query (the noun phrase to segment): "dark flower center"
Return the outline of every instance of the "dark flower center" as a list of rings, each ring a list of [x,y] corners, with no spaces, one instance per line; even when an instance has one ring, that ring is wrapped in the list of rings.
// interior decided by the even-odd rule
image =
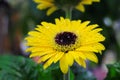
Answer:
[[[55,38],[55,42],[60,45],[66,45],[75,44],[76,39],[77,37],[74,33],[70,32],[63,32],[58,34],[57,34]]]

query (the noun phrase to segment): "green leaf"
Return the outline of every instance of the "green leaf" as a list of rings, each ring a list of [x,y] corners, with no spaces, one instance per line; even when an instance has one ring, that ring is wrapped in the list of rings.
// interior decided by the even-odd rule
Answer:
[[[120,77],[120,62],[116,62],[118,63],[112,64],[107,65],[108,71],[107,78],[106,76],[105,80],[118,80]]]

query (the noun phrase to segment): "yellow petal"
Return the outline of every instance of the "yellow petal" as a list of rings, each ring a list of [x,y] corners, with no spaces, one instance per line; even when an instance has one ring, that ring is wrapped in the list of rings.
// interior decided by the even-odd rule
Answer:
[[[77,63],[85,68],[86,68],[86,63],[85,62],[86,58],[87,57],[80,52],[72,51],[68,52],[71,53],[74,58],[74,59]],[[82,54],[82,55],[81,56],[81,54]]]
[[[88,31],[92,30],[98,27],[98,25],[96,24],[92,25],[90,25],[84,30]]]
[[[66,60],[69,66],[72,66],[74,61],[73,58],[72,54],[68,53],[66,53]]]
[[[98,63],[98,59],[96,55],[94,53],[90,52],[85,52],[87,53],[84,53],[87,59],[92,61],[96,63]]]
[[[47,8],[51,6],[50,5],[40,4],[36,7],[41,10],[42,10]]]
[[[94,2],[100,2],[100,0],[91,0]]]
[[[82,52],[78,51],[69,51],[69,52],[73,57],[74,59],[78,58],[82,58],[84,61],[86,58],[86,57]]]
[[[92,4],[92,1],[90,0],[82,0],[81,4],[85,4],[88,5]]]
[[[79,25],[79,30],[82,31],[85,29],[90,22],[91,21],[86,21],[82,23]]]
[[[26,49],[26,52],[36,52],[49,51],[53,51],[51,48],[42,46],[43,47],[30,47]]]
[[[58,7],[54,6],[50,8],[49,8],[47,12],[47,14],[48,16],[52,14],[52,13],[58,9],[56,8]]]
[[[60,67],[61,71],[65,74],[68,72],[68,68],[69,68],[66,57],[66,55],[62,55],[64,56],[60,59]]]
[[[82,12],[85,12],[85,10],[84,6],[80,3],[80,4],[76,6],[76,10],[77,9]]]
[[[56,24],[60,24],[61,23],[59,19],[57,18],[56,17],[55,22]]]
[[[61,57],[65,54],[63,52],[59,52],[57,53],[56,51],[56,54],[54,58],[55,58],[54,61],[55,64],[59,59],[60,61]]]
[[[31,36],[35,36],[36,38],[39,34],[40,36],[40,33],[36,31],[30,31],[28,34]],[[26,38],[25,37],[25,39],[26,39]]]
[[[55,51],[43,51],[41,52],[35,52],[31,54],[30,53],[30,57],[42,56],[46,54],[53,53]]]
[[[40,3],[40,0],[32,0],[35,1],[33,2]]]
[[[98,28],[91,31],[93,33],[97,33],[103,30],[104,29]]]
[[[98,52],[98,50],[91,46],[81,46],[81,47],[76,49],[76,51],[89,51]]]
[[[54,59],[55,58],[50,58],[43,66],[44,70],[45,69],[51,65],[53,63]]]
[[[44,4],[47,3],[52,3],[54,1],[52,0],[34,0],[35,3],[41,3],[39,4],[44,3]]]
[[[50,53],[46,55],[45,55],[40,58],[41,59],[39,60],[44,62],[50,58],[54,55],[56,54],[54,53]],[[39,61],[38,60],[38,62],[39,62]]]
[[[79,65],[84,67],[85,69],[86,67],[86,65],[85,60],[84,60],[80,58],[76,58],[75,60]]]
[[[90,52],[88,51],[92,52],[90,51],[94,52],[99,53],[99,51],[105,50],[105,49],[104,45],[100,43],[95,43],[89,42],[86,44],[80,46],[82,47],[77,48],[76,51],[87,51]],[[96,42],[98,41],[94,41],[92,42]]]

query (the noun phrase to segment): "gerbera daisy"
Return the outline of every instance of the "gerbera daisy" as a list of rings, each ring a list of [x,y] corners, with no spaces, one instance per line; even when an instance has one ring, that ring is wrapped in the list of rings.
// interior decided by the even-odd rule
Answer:
[[[85,10],[84,5],[91,5],[93,1],[94,2],[100,2],[100,0],[34,0],[37,4],[38,2],[38,4],[37,8],[41,10],[46,9],[48,9],[47,14],[48,15],[49,15],[58,9],[62,9],[65,10],[67,8],[75,8],[79,10],[80,11],[84,12]]]
[[[44,22],[41,23],[41,25],[38,25],[37,28],[36,27],[34,31],[30,31],[28,34],[30,35],[27,37],[26,38],[27,42],[27,46],[29,46],[29,48],[25,51],[27,51],[31,52],[30,57],[40,57],[38,61],[39,63],[44,62],[45,62],[43,68],[44,66],[44,70],[45,69],[53,63],[59,62],[60,68],[63,73],[67,73],[68,72],[68,68],[73,65],[74,61],[78,63],[80,65],[84,67],[86,67],[86,63],[85,62],[87,59],[97,63],[99,61],[94,53],[101,53],[101,51],[105,49],[103,45],[100,42],[105,40],[105,37],[99,33],[102,29],[101,28],[97,28],[98,26],[97,24],[91,25],[87,25],[91,22],[89,21],[82,22],[79,20],[74,20],[72,21],[68,19],[65,19],[61,17],[60,19],[55,19],[55,24]]]

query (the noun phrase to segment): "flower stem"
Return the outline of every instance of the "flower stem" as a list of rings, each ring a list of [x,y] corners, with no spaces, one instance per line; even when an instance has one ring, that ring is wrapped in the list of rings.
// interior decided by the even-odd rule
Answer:
[[[67,74],[64,74],[63,76],[63,80],[70,80],[70,69],[69,69]]]
[[[71,19],[72,19],[72,7],[67,8],[65,10],[65,14],[66,18]]]

